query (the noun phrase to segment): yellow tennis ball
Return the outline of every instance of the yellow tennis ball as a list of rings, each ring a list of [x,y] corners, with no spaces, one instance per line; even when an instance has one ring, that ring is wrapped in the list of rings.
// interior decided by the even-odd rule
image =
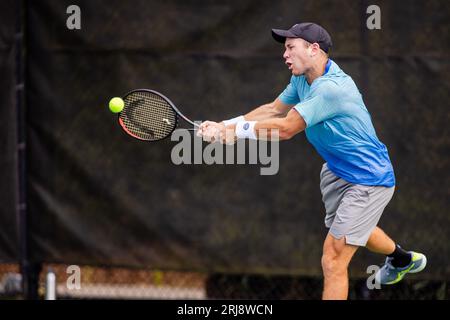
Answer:
[[[118,113],[122,111],[124,107],[124,100],[119,97],[115,97],[111,99],[109,103],[109,107],[110,111],[114,113]]]

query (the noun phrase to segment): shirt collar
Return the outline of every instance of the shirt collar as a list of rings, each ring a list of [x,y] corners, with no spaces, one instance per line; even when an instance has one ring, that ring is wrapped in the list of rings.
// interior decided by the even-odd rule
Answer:
[[[332,63],[331,59],[328,59],[325,69],[324,73],[323,74],[323,75],[327,74],[331,66],[331,61]]]

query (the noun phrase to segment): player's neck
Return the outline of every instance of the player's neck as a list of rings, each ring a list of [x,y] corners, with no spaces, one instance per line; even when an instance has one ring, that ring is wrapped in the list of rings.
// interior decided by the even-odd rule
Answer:
[[[316,79],[324,74],[328,58],[323,57],[325,58],[320,58],[315,61],[314,62],[311,68],[305,74],[306,79],[309,85],[311,85],[315,79]]]

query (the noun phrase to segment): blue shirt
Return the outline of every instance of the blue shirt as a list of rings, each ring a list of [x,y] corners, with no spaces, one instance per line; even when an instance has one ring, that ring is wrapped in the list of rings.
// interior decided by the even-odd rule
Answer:
[[[374,129],[369,112],[365,106],[360,93],[351,77],[344,73],[335,62],[329,60],[326,72],[320,77],[314,80],[311,86],[307,83],[305,76],[292,76],[289,84],[279,97],[284,104],[292,104],[297,111],[301,114],[307,125],[305,132],[308,140],[327,163],[330,170],[337,176],[351,183],[374,186],[383,186],[390,187],[395,185],[395,176],[386,146],[379,140]]]

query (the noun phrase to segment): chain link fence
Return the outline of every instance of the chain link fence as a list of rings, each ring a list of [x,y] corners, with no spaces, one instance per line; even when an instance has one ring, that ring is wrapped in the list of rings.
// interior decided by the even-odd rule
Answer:
[[[139,269],[80,266],[80,282],[76,283],[75,274],[69,265],[51,264],[42,265],[39,284],[39,295],[41,299],[46,299],[47,283],[47,276],[51,271],[56,277],[56,299],[171,299],[194,300],[216,299],[283,300],[315,300],[321,298],[322,278],[312,277],[210,274]],[[412,299],[425,300],[431,299],[442,300],[450,300],[450,292],[449,281],[406,279],[393,286],[384,286],[380,289],[368,290],[367,279],[359,278],[350,278],[350,286],[349,299],[356,300],[408,300]],[[10,264],[0,264],[0,299],[22,299],[21,284],[21,277],[18,265]]]

